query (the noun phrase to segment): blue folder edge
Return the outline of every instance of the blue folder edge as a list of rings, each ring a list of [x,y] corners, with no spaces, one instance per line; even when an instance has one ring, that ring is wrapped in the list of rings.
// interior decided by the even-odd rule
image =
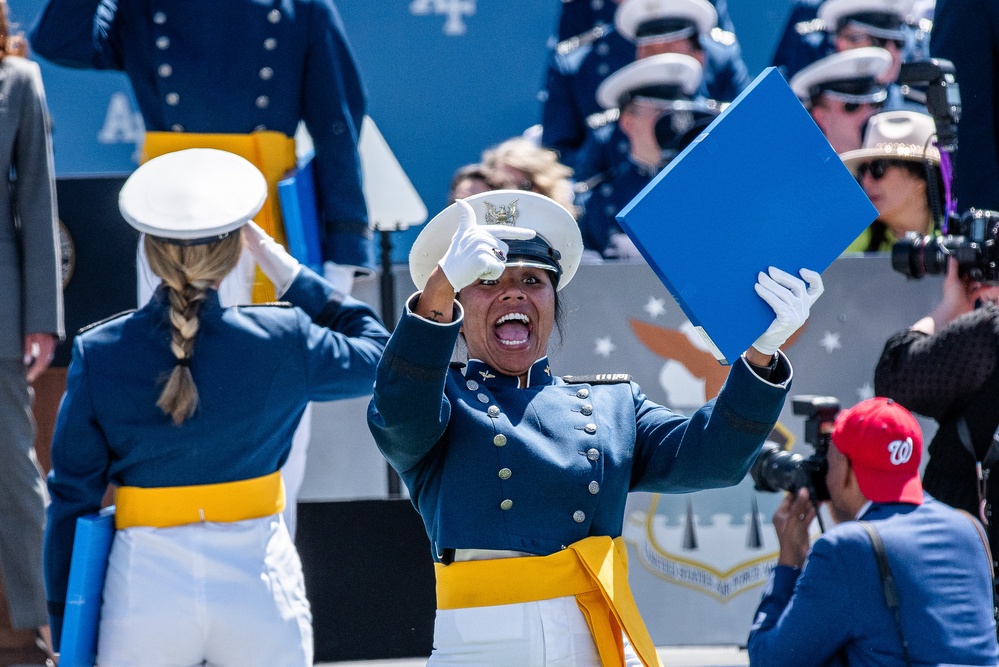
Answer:
[[[67,591],[66,604],[60,643],[60,667],[93,667],[96,661],[98,631],[103,591],[107,565],[115,530],[114,514],[115,510],[113,506],[77,519]]]
[[[772,264],[792,273],[803,267],[821,272],[877,217],[877,212],[775,68],[768,68],[641,192],[618,213],[617,220],[721,363],[732,363],[774,319],[772,309],[755,294],[756,272]],[[798,228],[789,227],[790,235],[772,237],[774,250],[761,253],[732,275],[724,276],[718,266],[697,263],[704,258],[690,251],[690,246],[670,252],[668,229],[649,221],[654,218],[665,218],[660,207],[666,201],[681,208],[702,204],[701,216],[687,215],[686,240],[694,239],[694,248],[710,247],[708,240],[699,245],[698,238],[711,236],[705,227],[713,218],[707,211],[724,200],[727,192],[718,190],[711,171],[697,171],[690,167],[711,160],[737,161],[761,146],[787,146],[791,153],[799,148],[782,137],[767,137],[750,127],[738,143],[720,144],[717,135],[726,134],[718,127],[734,116],[725,131],[746,122],[747,115],[781,105],[801,137],[820,147],[822,167],[829,182],[812,179],[809,188],[823,190],[825,206],[814,207],[807,218],[798,218]],[[727,253],[746,241],[746,234],[768,236],[768,229],[754,226],[746,214],[747,227],[721,240]],[[753,177],[779,169],[780,165],[749,162]],[[776,180],[772,181],[784,195],[795,192]],[[729,282],[727,289],[716,286],[721,275]],[[740,110],[740,104],[756,91],[757,95]],[[686,166],[683,159],[701,149]],[[809,173],[798,174],[793,178],[810,178]],[[689,186],[700,179],[700,185],[692,190]]]
[[[297,166],[286,174],[277,184],[277,190],[289,252],[303,264],[322,274],[321,238],[313,162],[314,153],[310,153],[300,159]]]

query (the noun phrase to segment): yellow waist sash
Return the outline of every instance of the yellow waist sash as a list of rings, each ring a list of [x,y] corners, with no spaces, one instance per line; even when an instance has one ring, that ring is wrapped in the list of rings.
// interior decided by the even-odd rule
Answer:
[[[624,666],[622,631],[627,635],[632,646],[646,667],[662,667],[654,645],[640,616],[628,584],[626,548],[622,537],[587,537],[562,551],[545,557],[523,557],[453,563],[449,565],[435,564],[437,603],[438,609],[454,609],[520,603],[574,595],[593,635],[603,666]]]
[[[265,476],[233,482],[201,485],[149,488],[123,486],[117,489],[115,520],[117,530],[138,526],[162,528],[204,522],[233,522],[273,515],[282,512],[285,506],[285,490],[280,471]]]
[[[190,148],[210,148],[230,152],[245,158],[261,170],[268,183],[268,197],[261,211],[255,217],[255,221],[269,234],[283,245],[287,244],[277,192],[277,183],[296,165],[295,140],[277,131],[259,131],[251,134],[215,134],[172,132],[146,132],[142,161],[146,161],[164,154]],[[253,302],[260,303],[273,301],[275,297],[273,285],[257,268],[253,289]]]

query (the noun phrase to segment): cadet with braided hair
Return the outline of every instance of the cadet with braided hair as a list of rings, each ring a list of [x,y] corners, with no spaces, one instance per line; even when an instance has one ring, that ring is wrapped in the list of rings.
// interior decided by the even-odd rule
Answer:
[[[288,456],[294,431],[308,402],[370,395],[375,368],[389,336],[368,305],[337,293],[329,283],[297,262],[250,220],[265,200],[265,178],[244,158],[211,149],[193,149],[163,155],[144,164],[127,180],[119,199],[124,218],[147,235],[143,241],[152,269],[163,281],[148,304],[132,313],[92,326],[77,336],[53,440],[45,567],[52,632],[59,646],[76,519],[98,509],[109,481],[117,486],[114,544],[110,553],[100,615],[98,662],[102,665],[160,665],[197,664],[304,667],[313,663],[311,618],[299,559],[281,514],[286,500],[279,470]],[[244,243],[288,305],[222,307],[216,288],[237,262]]]
[[[217,243],[183,246],[146,235],[144,239],[145,250],[153,272],[161,278],[168,291],[170,307],[169,316],[172,330],[171,349],[177,360],[157,404],[165,412],[171,416],[176,424],[180,424],[194,413],[199,398],[190,369],[195,339],[199,328],[198,313],[209,289],[215,288],[238,263],[242,247],[241,233],[237,231]]]

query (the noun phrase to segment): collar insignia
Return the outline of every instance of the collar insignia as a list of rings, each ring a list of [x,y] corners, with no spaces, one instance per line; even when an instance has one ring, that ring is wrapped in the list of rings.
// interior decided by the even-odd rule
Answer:
[[[496,206],[488,201],[484,202],[487,210],[485,217],[486,224],[500,224],[504,225],[515,226],[518,215],[517,204],[519,200],[514,200],[507,205]]]
[[[495,375],[491,373],[487,370],[482,370],[478,372],[482,377],[483,381],[496,377]]]

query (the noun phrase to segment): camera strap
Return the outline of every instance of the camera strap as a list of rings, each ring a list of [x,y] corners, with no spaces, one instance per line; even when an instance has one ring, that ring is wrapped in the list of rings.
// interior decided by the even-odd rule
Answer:
[[[966,419],[962,416],[956,422],[957,435],[962,445],[975,461],[976,479],[976,486],[978,497],[979,518],[986,527],[990,523],[986,514],[987,495],[986,495],[989,472],[992,466],[999,462],[999,429],[994,433],[990,444],[984,455],[980,459],[974,446]]]
[[[859,521],[868,534],[872,543],[877,562],[885,599],[887,606],[893,613],[904,659],[907,666],[911,667],[912,663],[908,651],[908,645],[903,632],[900,611],[900,599],[893,575],[889,563],[883,541],[875,528],[869,521]]]
[[[993,618],[999,621],[999,590],[997,590],[997,584],[993,567],[993,558],[987,534],[981,523],[970,513],[959,508],[958,511],[968,519],[976,529],[984,547],[987,559],[993,593]]]

